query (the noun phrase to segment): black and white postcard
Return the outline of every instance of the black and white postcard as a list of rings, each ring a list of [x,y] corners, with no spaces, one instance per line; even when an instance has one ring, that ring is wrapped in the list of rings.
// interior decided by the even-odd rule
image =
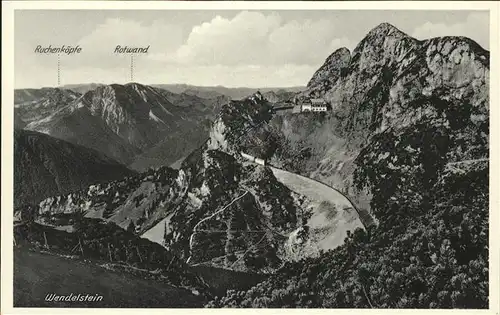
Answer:
[[[498,197],[494,197],[493,143],[494,119],[490,129],[490,107],[498,106],[498,3],[492,2],[275,2],[43,2],[18,2],[3,3],[2,105],[2,314],[100,311],[140,313],[212,308],[327,309],[331,312],[351,312],[355,309],[480,310],[498,314]]]

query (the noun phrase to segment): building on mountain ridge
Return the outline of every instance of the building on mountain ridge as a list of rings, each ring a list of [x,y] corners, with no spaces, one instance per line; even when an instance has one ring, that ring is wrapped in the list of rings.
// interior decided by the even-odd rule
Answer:
[[[296,98],[292,101],[296,104],[294,107],[292,111],[293,113],[310,112],[324,112],[328,111],[328,106],[324,99],[320,98],[319,98],[300,100]]]

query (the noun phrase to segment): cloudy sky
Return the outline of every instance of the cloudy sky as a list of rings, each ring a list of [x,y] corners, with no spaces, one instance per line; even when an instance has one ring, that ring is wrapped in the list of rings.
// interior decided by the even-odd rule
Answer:
[[[113,53],[116,46],[150,46],[148,54],[134,57],[134,81],[146,84],[160,84],[183,83],[208,86],[221,85],[232,87],[280,87],[305,85],[314,72],[333,51],[341,47],[348,47],[351,51],[370,29],[383,22],[389,22],[408,34],[419,39],[449,35],[470,37],[485,48],[489,50],[489,12],[473,11],[348,11],[344,10],[302,11],[198,11],[76,10],[72,11],[52,10],[18,10],[15,14],[15,69],[15,88],[57,86],[57,55],[35,55],[34,50],[36,46],[78,45],[83,48],[81,54],[74,56],[60,56],[61,84],[90,83],[126,83],[130,81],[130,57]]]

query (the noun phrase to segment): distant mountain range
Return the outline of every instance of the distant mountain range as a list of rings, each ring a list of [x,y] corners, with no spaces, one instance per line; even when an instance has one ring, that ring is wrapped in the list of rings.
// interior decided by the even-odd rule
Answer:
[[[205,99],[210,99],[223,96],[236,100],[244,98],[258,91],[262,93],[273,92],[280,94],[286,92],[290,92],[295,93],[300,92],[306,89],[306,86],[286,87],[281,87],[271,88],[267,87],[257,88],[252,88],[242,87],[232,88],[221,86],[198,86],[186,84],[152,84],[151,86],[169,91],[176,94],[193,95]],[[74,84],[62,86],[62,88],[71,90],[78,93],[83,94],[105,84],[91,83],[88,84]]]
[[[205,86],[195,86],[183,84],[158,84],[153,86],[168,90],[174,93],[182,93],[194,95],[204,98],[210,98],[223,95],[235,100],[240,100],[259,91],[262,93],[273,91],[277,93],[288,92],[299,92],[305,90],[305,87],[287,87],[265,88],[267,87],[259,88],[245,88],[247,87],[231,88],[220,86],[207,87]]]
[[[175,94],[168,91],[135,83],[123,85],[101,85],[82,94],[70,90],[58,88],[46,88],[39,90],[16,90],[15,114],[17,127],[45,133],[57,138],[100,151],[126,165],[132,164],[135,168],[142,170],[152,166],[170,165],[184,156],[201,144],[208,131],[210,124],[222,104],[228,101],[228,97],[220,96],[210,99],[204,99],[188,94]],[[183,137],[183,146],[174,146]]]
[[[44,88],[40,89],[30,89],[14,90],[14,104],[16,117],[24,122],[24,124],[37,123],[37,122],[45,119],[54,114],[62,108],[71,103],[81,96],[79,93],[73,91],[56,88]]]
[[[105,85],[107,84],[95,83],[90,83],[86,84],[71,84],[62,86],[61,88],[74,91],[75,92],[80,94],[84,94],[89,91],[97,89],[97,88]]]

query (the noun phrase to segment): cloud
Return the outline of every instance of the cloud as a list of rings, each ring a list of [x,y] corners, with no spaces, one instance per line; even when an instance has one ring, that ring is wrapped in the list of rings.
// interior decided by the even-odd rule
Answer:
[[[331,53],[342,45],[355,46],[348,39],[339,37],[335,34],[337,29],[331,20],[292,20],[285,23],[277,13],[267,14],[251,11],[244,11],[229,19],[217,16],[210,21],[193,27],[185,43],[173,54],[155,54],[152,58],[181,64],[214,65],[278,65],[289,64],[318,66]]]
[[[278,11],[243,11],[229,18],[230,14],[212,15],[202,22],[197,18],[193,21],[188,13],[182,23],[175,23],[168,17],[160,16],[156,19],[141,18],[139,13],[133,18],[110,18],[96,22],[89,21],[84,33],[93,30],[80,38],[67,37],[59,40],[52,31],[33,33],[31,24],[27,25],[23,38],[17,37],[15,49],[16,86],[28,86],[51,85],[57,81],[57,56],[32,55],[33,46],[41,42],[45,44],[78,44],[84,49],[80,55],[61,56],[60,63],[62,84],[89,82],[124,83],[130,80],[130,56],[113,54],[116,45],[142,46],[151,45],[148,54],[134,57],[135,81],[146,83],[186,83],[202,85],[251,86],[279,86],[304,85],[330,54],[338,48],[347,47],[352,51],[358,42],[376,23],[364,15],[354,18],[345,18],[327,13],[289,15]],[[393,23],[416,38],[423,39],[439,36],[468,36],[489,50],[489,17],[487,12],[475,11],[464,16],[448,12],[439,22],[421,22],[417,28],[413,19],[408,25],[403,21]],[[425,16],[417,17],[422,21],[428,21],[429,17]],[[386,17],[374,14],[377,19],[389,19]],[[87,20],[73,23],[78,27]],[[56,18],[46,23],[56,23]]]
[[[147,24],[131,20],[115,18],[108,18],[104,23],[99,25],[94,31],[80,40],[78,44],[90,47],[95,51],[104,49],[113,52],[115,45],[144,46],[151,45],[151,51],[158,52],[169,51],[178,47],[181,43],[183,39],[181,30],[178,25],[169,24],[159,20],[155,20]]]
[[[463,22],[454,24],[436,23],[427,22],[415,29],[412,35],[414,37],[422,40],[434,37],[451,36],[463,36],[468,37],[474,40],[485,49],[489,49],[489,31],[483,31],[485,30],[489,30],[489,16],[488,12],[474,12],[469,14],[467,18]]]
[[[351,41],[344,37],[340,38],[336,37],[335,30],[337,29],[331,20],[320,20],[316,21],[308,20],[302,21],[292,21],[283,25],[272,32],[269,37],[269,52],[272,54],[274,63],[279,63],[282,59],[289,63],[315,65],[322,61],[335,50],[344,46],[352,50],[354,45]]]
[[[82,53],[74,58],[73,66],[94,66],[99,63],[104,68],[111,68],[122,67],[130,57],[114,53],[116,46],[143,47],[150,46],[149,53],[167,53],[175,51],[182,43],[183,39],[182,31],[179,26],[167,23],[163,21],[157,20],[147,23],[141,23],[134,20],[114,18],[107,18],[104,23],[98,25],[95,30],[80,39],[77,44],[82,47]]]

